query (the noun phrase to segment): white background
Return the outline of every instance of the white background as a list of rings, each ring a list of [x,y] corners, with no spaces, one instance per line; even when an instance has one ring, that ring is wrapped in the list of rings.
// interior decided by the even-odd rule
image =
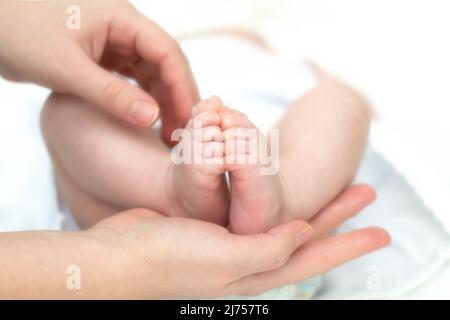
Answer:
[[[281,54],[293,57],[308,57],[361,90],[370,100],[383,120],[395,127],[419,130],[430,127],[448,127],[450,104],[449,86],[450,82],[450,2],[443,0],[338,0],[201,0],[179,1],[175,0],[155,1],[136,0],[132,2],[143,9],[175,36],[195,30],[219,26],[241,26],[260,32]]]

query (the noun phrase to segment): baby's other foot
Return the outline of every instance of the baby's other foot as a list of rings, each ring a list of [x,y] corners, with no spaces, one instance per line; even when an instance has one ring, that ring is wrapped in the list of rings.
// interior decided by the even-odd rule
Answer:
[[[259,155],[259,143],[266,149],[267,143],[265,138],[259,131],[248,119],[245,115],[238,111],[224,107],[219,110],[224,141],[224,167],[229,173],[231,189],[230,220],[229,225],[232,232],[240,234],[250,234],[264,232],[281,221],[281,215],[283,210],[284,196],[281,178],[278,173],[271,175],[263,175],[261,170],[262,166]]]
[[[183,133],[182,140],[175,148],[182,148],[183,162],[176,165],[173,161],[169,172],[168,183],[169,193],[173,195],[173,204],[177,211],[176,215],[185,216],[212,222],[222,225],[226,225],[228,221],[229,201],[229,192],[224,173],[223,158],[223,138],[220,126],[221,121],[218,112],[222,106],[220,98],[214,96],[206,100],[204,100],[192,108],[191,119]]]

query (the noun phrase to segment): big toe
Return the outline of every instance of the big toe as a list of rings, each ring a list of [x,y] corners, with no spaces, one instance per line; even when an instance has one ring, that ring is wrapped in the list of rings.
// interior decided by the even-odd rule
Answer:
[[[249,120],[246,115],[236,110],[228,108],[229,107],[223,107],[219,110],[219,114],[221,119],[221,126],[222,130],[225,130],[236,127],[247,128],[252,128],[253,126]]]
[[[205,112],[210,111],[218,112],[219,110],[223,105],[222,101],[221,100],[218,96],[213,96],[209,98],[201,101],[199,103],[193,107],[191,113],[191,117],[194,118],[201,114]]]

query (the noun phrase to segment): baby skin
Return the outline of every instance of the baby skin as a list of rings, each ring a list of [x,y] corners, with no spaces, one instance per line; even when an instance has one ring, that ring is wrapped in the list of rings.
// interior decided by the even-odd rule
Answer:
[[[279,170],[269,175],[263,175],[261,170],[263,166],[252,147],[259,144],[271,145],[243,113],[224,106],[217,96],[202,101],[192,108],[191,119],[186,126],[182,139],[176,148],[194,154],[193,150],[200,150],[202,161],[186,163],[174,161],[170,150],[162,141],[155,130],[135,129],[97,110],[86,102],[72,96],[53,94],[48,100],[42,114],[42,126],[45,139],[53,161],[61,192],[82,228],[91,226],[103,218],[125,209],[140,207],[149,208],[169,215],[201,219],[228,226],[233,233],[248,234],[262,232],[283,222],[294,219],[308,220],[350,183],[358,167],[366,142],[370,119],[370,111],[365,101],[350,88],[329,76],[323,76],[314,88],[291,104],[277,126],[279,133]],[[185,147],[186,137],[192,137],[189,151]]]
[[[190,145],[201,152],[200,163],[192,163],[170,166],[171,174],[170,184],[179,196],[176,202],[184,204],[184,212],[196,213],[209,220],[213,221],[219,217],[219,222],[225,222],[229,217],[229,228],[236,233],[256,233],[278,224],[282,218],[285,200],[280,175],[276,173],[272,175],[262,175],[261,170],[262,165],[258,160],[257,149],[250,146],[257,146],[260,138],[265,138],[245,115],[238,111],[224,106],[218,97],[214,96],[193,107],[191,120],[186,128],[195,146]],[[224,180],[224,175],[227,171],[230,179],[230,192]],[[213,216],[220,208],[226,208],[221,217]],[[201,132],[196,135],[195,130]],[[212,213],[213,217],[207,217]],[[250,134],[252,129],[254,134]]]

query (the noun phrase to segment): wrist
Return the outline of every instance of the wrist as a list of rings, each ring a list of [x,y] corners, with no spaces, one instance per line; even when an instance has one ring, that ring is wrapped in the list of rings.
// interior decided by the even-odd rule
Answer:
[[[96,299],[101,298],[123,298],[128,297],[129,292],[123,289],[122,283],[126,282],[127,269],[126,262],[130,260],[125,258],[125,251],[118,245],[116,249],[115,237],[104,237],[101,230],[90,229],[90,230],[75,232],[63,232],[63,239],[58,240],[61,245],[65,247],[66,257],[67,286],[69,287],[69,270],[77,270],[81,279],[81,285],[79,289],[68,291],[68,298],[92,298]]]
[[[0,259],[2,263],[2,272],[0,272],[0,298],[13,298],[28,299],[32,298],[49,299],[67,299],[119,297],[114,290],[116,282],[120,275],[118,266],[122,263],[114,264],[115,260],[107,246],[89,232],[38,231],[22,232],[0,233]]]
[[[157,299],[167,295],[162,293],[160,283],[160,277],[151,275],[156,273],[157,265],[150,266],[148,262],[152,257],[143,257],[141,252],[137,248],[133,248],[128,242],[126,232],[116,229],[115,223],[110,224],[107,221],[101,222],[89,230],[82,232],[93,241],[93,245],[99,254],[95,259],[95,266],[100,270],[99,279],[99,286],[98,290],[103,293],[103,297],[111,298],[130,299]],[[155,251],[150,248],[151,244],[145,245],[147,253]],[[129,221],[123,221],[122,227],[127,225]]]
[[[120,237],[112,228],[101,226],[96,226],[88,230],[81,231],[79,236],[87,238],[90,243],[90,258],[92,270],[96,270],[92,289],[98,293],[98,298],[117,299],[128,298],[132,298],[134,294],[130,274],[133,277],[138,273],[134,264],[134,258],[130,252],[129,248],[125,247]]]

